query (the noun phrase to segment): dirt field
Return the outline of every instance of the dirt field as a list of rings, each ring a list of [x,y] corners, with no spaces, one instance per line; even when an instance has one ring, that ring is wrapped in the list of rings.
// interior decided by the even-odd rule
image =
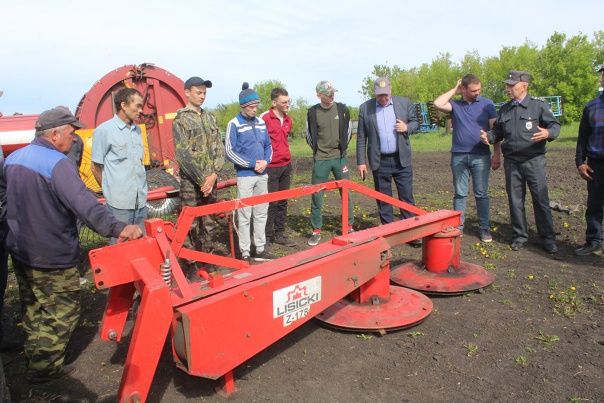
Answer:
[[[274,401],[344,402],[359,401],[414,402],[454,401],[511,402],[604,402],[604,260],[603,256],[575,257],[572,252],[584,239],[584,220],[585,186],[575,173],[573,150],[554,150],[548,153],[550,197],[564,207],[580,204],[578,212],[553,211],[561,253],[550,257],[533,241],[523,250],[515,253],[508,248],[510,229],[502,169],[494,173],[491,180],[492,220],[495,241],[489,245],[477,244],[474,202],[470,199],[462,253],[463,260],[482,265],[498,275],[495,283],[481,292],[451,297],[431,297],[435,308],[426,321],[416,327],[383,336],[335,332],[312,320],[235,370],[238,392],[228,400],[233,402]],[[83,318],[68,349],[68,361],[76,364],[77,370],[70,378],[33,388],[24,379],[24,361],[22,353],[2,354],[13,401],[37,402],[48,401],[115,401],[129,339],[118,346],[98,340],[97,331],[106,295],[94,291],[89,282],[83,297]],[[149,402],[226,401],[213,390],[218,383],[187,375],[176,368],[166,344],[151,391]],[[448,153],[423,153],[415,155],[415,196],[418,205],[431,210],[450,208],[452,196]],[[289,227],[302,248],[306,248],[310,199],[299,199],[290,204]],[[373,201],[358,198],[355,213],[360,228],[375,225],[376,208]],[[338,222],[337,195],[331,193],[326,202],[328,218],[325,230],[333,230]],[[310,160],[297,160],[296,165],[296,185],[308,184]],[[405,246],[396,250],[395,263],[419,258],[422,251]],[[530,200],[526,210],[532,226],[531,242],[536,238]],[[12,316],[17,317],[17,305],[12,304]],[[284,254],[286,250],[277,248],[275,253]]]

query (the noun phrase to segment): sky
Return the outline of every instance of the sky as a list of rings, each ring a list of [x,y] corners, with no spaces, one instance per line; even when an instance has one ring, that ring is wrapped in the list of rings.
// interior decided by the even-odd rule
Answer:
[[[372,3],[368,1],[292,1],[252,0],[208,1],[162,0],[132,1],[0,0],[0,90],[5,92],[0,99],[0,112],[7,116],[16,113],[38,113],[58,105],[65,105],[74,111],[83,95],[104,75],[123,65],[153,63],[185,80],[192,75],[213,81],[204,106],[211,108],[238,100],[242,82],[282,81],[293,99],[303,98],[312,104],[318,102],[315,92],[316,83],[321,80],[330,80],[338,90],[335,99],[356,107],[365,100],[360,93],[363,79],[371,74],[374,65],[396,65],[405,69],[431,62],[440,53],[450,52],[454,61],[459,61],[467,52],[476,51],[483,57],[495,56],[503,46],[520,46],[528,40],[541,47],[556,30],[570,36],[582,33],[592,39],[594,31],[604,29],[604,2],[600,0],[475,1],[396,1]]]

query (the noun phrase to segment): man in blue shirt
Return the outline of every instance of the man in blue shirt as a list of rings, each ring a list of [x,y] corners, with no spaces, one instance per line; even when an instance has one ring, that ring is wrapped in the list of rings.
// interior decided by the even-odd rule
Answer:
[[[576,164],[579,174],[587,183],[587,189],[588,195],[585,216],[587,227],[585,245],[575,250],[574,253],[579,256],[584,256],[601,250],[603,237],[602,230],[602,225],[604,214],[604,92],[596,98],[589,102],[584,109],[580,123],[576,149]],[[604,66],[597,70],[600,74],[600,83],[604,88]]]
[[[147,184],[145,168],[143,163],[144,151],[140,127],[134,122],[139,118],[143,105],[142,96],[138,90],[130,88],[123,88],[115,94],[114,105],[117,112],[114,117],[98,126],[94,132],[92,148],[93,174],[98,183],[101,184],[107,205],[116,218],[129,224],[137,224],[144,231],[143,223],[147,216],[146,200],[147,196]]]
[[[465,212],[469,187],[469,178],[472,177],[473,188],[479,222],[479,235],[482,242],[492,242],[490,230],[488,185],[490,169],[497,170],[501,164],[501,151],[499,142],[494,145],[494,153],[492,158],[488,145],[482,143],[480,138],[481,130],[487,131],[492,127],[496,119],[496,110],[492,101],[480,96],[481,90],[481,83],[478,77],[472,74],[467,74],[457,82],[456,86],[438,97],[434,102],[434,107],[443,112],[451,113],[453,129],[451,164],[454,188],[453,208],[462,213],[460,230],[464,228]],[[459,94],[463,97],[458,100],[451,100],[454,96]]]

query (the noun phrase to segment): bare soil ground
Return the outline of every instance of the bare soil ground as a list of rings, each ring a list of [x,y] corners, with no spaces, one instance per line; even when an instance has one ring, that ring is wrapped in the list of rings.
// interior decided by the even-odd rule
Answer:
[[[494,172],[491,179],[493,243],[488,245],[478,243],[474,202],[470,200],[462,250],[462,260],[482,265],[498,275],[495,283],[481,292],[451,297],[432,297],[434,310],[427,320],[414,328],[388,334],[384,336],[337,332],[310,321],[238,368],[235,373],[238,392],[227,400],[237,402],[260,401],[301,401],[324,402],[374,401],[395,402],[471,401],[492,402],[604,402],[604,260],[602,256],[575,257],[572,252],[584,239],[584,207],[586,191],[573,166],[573,151],[568,149],[551,151],[548,155],[550,198],[564,207],[580,204],[578,212],[553,211],[561,253],[555,256],[547,255],[536,242],[531,203],[527,200],[527,214],[532,225],[531,240],[523,250],[514,253],[508,246],[510,232],[507,203],[502,170]],[[66,359],[78,368],[70,377],[42,386],[30,386],[24,378],[25,364],[22,352],[2,354],[13,401],[33,402],[52,401],[115,401],[129,340],[117,345],[100,341],[97,334],[106,297],[88,284],[84,287],[82,320],[72,339]],[[226,401],[214,389],[219,383],[187,375],[174,366],[167,343],[160,361],[149,398],[149,402]],[[421,153],[414,158],[416,204],[429,210],[449,209],[452,203],[451,180],[448,153]],[[291,201],[288,225],[300,248],[306,248],[310,199]],[[358,229],[377,225],[375,201],[358,197],[355,212]],[[326,233],[336,229],[339,217],[338,195],[329,194],[326,203]],[[296,160],[295,186],[309,183],[310,160]],[[395,263],[421,258],[421,251],[406,246],[396,249]],[[18,318],[18,303],[9,303],[13,318]],[[14,298],[16,285],[11,275],[11,294]],[[288,253],[284,248],[275,248],[275,254]]]

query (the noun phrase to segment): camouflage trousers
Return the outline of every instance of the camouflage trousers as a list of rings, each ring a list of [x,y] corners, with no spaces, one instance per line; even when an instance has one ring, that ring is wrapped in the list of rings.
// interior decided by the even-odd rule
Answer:
[[[79,294],[80,288],[79,273],[76,267],[64,269],[43,270],[26,265],[13,258],[13,264],[19,288],[20,299],[24,313],[22,321],[27,337],[23,348],[28,361],[28,375],[51,375],[60,370],[64,362],[66,347],[72,333],[75,328],[80,316],[80,305]]]
[[[212,215],[197,218],[194,220],[184,245],[187,248],[210,253],[214,249],[213,244],[213,237],[219,225]],[[182,206],[201,206],[210,204],[216,202],[216,186],[208,196],[204,197],[199,186],[187,177],[182,175],[180,185],[180,196]]]

